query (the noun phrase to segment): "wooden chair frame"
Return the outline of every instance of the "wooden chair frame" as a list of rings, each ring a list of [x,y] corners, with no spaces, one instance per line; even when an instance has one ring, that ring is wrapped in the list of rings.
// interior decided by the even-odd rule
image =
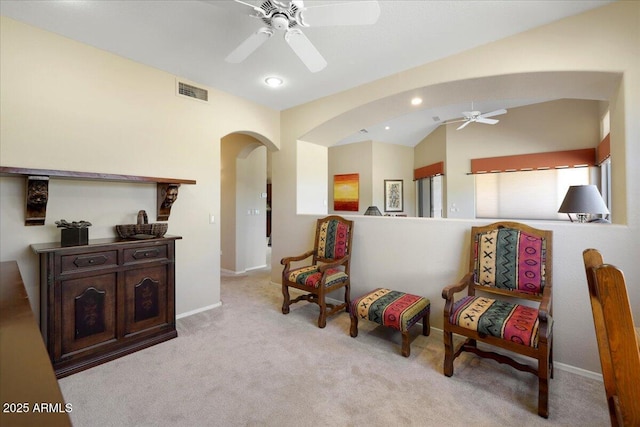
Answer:
[[[282,314],[288,314],[290,310],[290,305],[303,300],[317,304],[320,308],[318,323],[318,328],[325,328],[327,317],[345,309],[348,313],[350,304],[350,263],[353,233],[353,222],[337,215],[331,215],[317,220],[314,244],[314,249],[299,255],[282,258],[281,263],[284,267],[282,274],[282,291],[284,299],[282,309]],[[349,227],[349,234],[347,242],[347,252],[345,256],[339,259],[325,258],[318,256],[318,251],[321,227],[323,223],[336,219]],[[292,268],[292,263],[302,261],[312,256],[312,265],[319,265],[319,271],[323,274],[318,288],[304,285],[288,280],[289,274]],[[326,286],[327,269],[343,266],[348,279],[330,286]],[[343,287],[345,288],[344,303],[334,305],[326,302],[326,295]],[[289,293],[289,287],[308,292],[292,300]]]
[[[500,363],[507,364],[518,370],[531,373],[538,376],[538,415],[548,418],[548,398],[549,378],[553,378],[552,313],[552,232],[538,229],[516,222],[498,222],[485,226],[471,228],[470,268],[468,273],[457,283],[445,287],[442,292],[442,296],[445,300],[443,332],[445,349],[444,374],[449,377],[453,375],[453,361],[464,351],[471,352],[479,356],[492,359]],[[505,290],[481,285],[474,282],[474,249],[473,240],[477,234],[495,230],[501,228],[515,229],[546,240],[545,283],[542,296],[523,292]],[[454,295],[467,289],[469,296],[474,296],[479,291],[506,297],[522,299],[539,303],[539,336],[537,349],[484,334],[450,323],[450,315],[454,306]],[[503,354],[478,349],[477,342],[483,343],[536,359],[537,367],[521,363]],[[453,333],[468,338],[458,348],[454,348]]]
[[[601,364],[605,392],[612,426],[635,426],[640,425],[640,383],[640,336],[635,328],[623,273],[614,266],[605,264],[601,255],[596,249],[586,249],[583,253],[583,257]]]

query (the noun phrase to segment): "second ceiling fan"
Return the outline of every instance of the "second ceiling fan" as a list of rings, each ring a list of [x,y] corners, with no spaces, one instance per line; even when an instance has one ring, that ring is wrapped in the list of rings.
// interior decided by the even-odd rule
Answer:
[[[461,122],[465,122],[455,130],[460,130],[474,122],[493,125],[498,123],[500,120],[489,118],[496,116],[508,113],[506,109],[501,109],[485,113],[483,113],[477,110],[473,110],[473,103],[472,105],[472,111],[462,112],[463,118],[459,120],[455,120],[447,122],[447,124],[452,123]]]
[[[259,7],[239,0],[234,2],[250,7],[255,13],[250,15],[263,21],[266,26],[260,28],[246,39],[226,57],[226,62],[238,63],[243,61],[277,31],[282,31],[286,42],[311,72],[317,72],[325,68],[327,62],[299,27],[315,27],[345,25],[370,25],[376,22],[380,14],[380,8],[377,1],[362,1],[346,3],[331,3],[326,5],[305,7],[302,0],[285,1],[269,0],[262,2]]]

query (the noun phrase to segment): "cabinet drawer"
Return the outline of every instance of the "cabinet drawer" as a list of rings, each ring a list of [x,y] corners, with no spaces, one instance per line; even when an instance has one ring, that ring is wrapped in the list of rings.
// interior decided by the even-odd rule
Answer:
[[[61,258],[61,272],[67,272],[87,269],[113,266],[117,265],[117,251],[113,250],[114,251],[108,251],[91,253],[87,253],[75,255],[63,255]]]
[[[124,254],[124,264],[143,262],[148,261],[155,261],[160,260],[167,259],[168,255],[168,250],[167,245],[158,245],[156,246],[147,246],[128,249],[125,249]]]

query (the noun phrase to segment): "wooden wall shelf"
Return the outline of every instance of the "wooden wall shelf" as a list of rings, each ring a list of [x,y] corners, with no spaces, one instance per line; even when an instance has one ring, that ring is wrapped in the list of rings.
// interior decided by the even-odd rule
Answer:
[[[9,175],[34,176],[45,176],[66,179],[94,180],[113,181],[121,181],[145,183],[192,184],[196,184],[196,180],[140,176],[86,172],[59,170],[23,168],[0,166],[0,174],[4,176]]]
[[[178,189],[181,184],[196,184],[196,180],[128,175],[44,169],[37,169],[0,166],[0,176],[24,176],[27,180],[26,209],[25,225],[45,225],[46,207],[48,200],[48,183],[50,178],[84,180],[94,180],[139,183],[157,183],[157,221],[168,221],[171,208],[177,197]]]

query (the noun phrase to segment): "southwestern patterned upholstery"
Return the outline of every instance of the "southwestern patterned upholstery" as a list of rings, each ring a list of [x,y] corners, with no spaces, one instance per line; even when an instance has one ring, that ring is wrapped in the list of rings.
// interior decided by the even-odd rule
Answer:
[[[515,290],[535,294],[541,294],[546,280],[545,274],[546,242],[544,238],[531,235],[516,229],[503,228],[476,234],[474,240],[474,281],[484,286],[490,286],[508,290]]]
[[[445,376],[453,376],[453,360],[465,350],[510,365],[519,370],[535,374],[539,377],[538,415],[548,418],[548,380],[553,377],[552,338],[552,275],[551,264],[552,232],[533,228],[516,222],[499,222],[483,227],[472,227],[469,272],[458,283],[445,287],[442,293],[445,302],[443,327],[445,348],[444,372]],[[482,350],[477,347],[477,341],[536,359],[537,367],[525,365],[503,354]],[[454,348],[453,333],[468,337],[458,348]],[[467,289],[467,295],[455,301],[455,294]]]
[[[353,222],[338,216],[334,215],[317,220],[314,244],[314,249],[297,256],[283,258],[280,263],[284,265],[282,276],[282,290],[284,298],[282,309],[283,314],[288,314],[290,310],[290,304],[304,300],[318,304],[320,308],[320,315],[318,321],[318,327],[325,328],[327,316],[334,314],[343,309],[349,310],[350,296],[350,260],[353,231]],[[326,294],[345,287],[345,302],[337,305],[326,303]],[[290,299],[289,286],[307,292],[292,300]],[[293,263],[304,261],[311,257],[311,263],[306,265],[293,267]]]
[[[531,347],[537,347],[538,341],[538,310],[527,306],[484,297],[466,296],[455,303],[453,311],[450,317],[450,323],[456,325],[488,335]]]
[[[429,320],[430,310],[430,301],[426,298],[384,288],[379,288],[351,302],[350,316],[351,320],[350,335],[355,338],[358,334],[358,319],[368,320],[402,332],[402,355],[406,357],[410,356],[410,342],[409,329],[422,319],[423,323],[423,335],[428,336],[430,332],[430,324]]]

